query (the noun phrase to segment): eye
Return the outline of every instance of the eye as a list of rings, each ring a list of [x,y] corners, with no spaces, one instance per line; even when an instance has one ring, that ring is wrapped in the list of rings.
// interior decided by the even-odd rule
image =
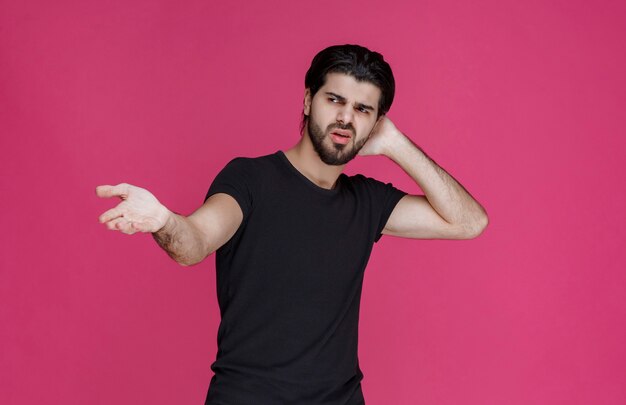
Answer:
[[[360,106],[362,107],[358,107],[357,110],[362,113],[369,114],[369,110],[367,108]]]
[[[330,97],[327,99],[333,103],[335,103],[339,101],[339,100],[333,97]]]

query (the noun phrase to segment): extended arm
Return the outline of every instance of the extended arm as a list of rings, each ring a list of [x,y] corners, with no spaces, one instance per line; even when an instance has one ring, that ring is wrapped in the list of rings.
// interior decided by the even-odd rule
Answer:
[[[99,221],[106,224],[107,228],[111,230],[118,230],[126,234],[133,234],[137,232],[151,232],[156,241],[175,261],[184,266],[192,265],[200,262],[229,240],[234,234],[241,223],[243,215],[241,210],[235,199],[228,195],[220,193],[212,196],[190,216],[186,217],[170,211],[163,205],[147,190],[125,183],[114,186],[98,186],[95,191],[99,197],[119,197],[123,201],[117,206],[107,211],[100,216]]]
[[[455,179],[439,166],[405,135],[401,133],[387,117],[382,117],[360,154],[382,154],[387,156],[399,165],[424,191],[425,195],[407,195],[399,201],[387,222],[383,232],[385,234],[410,238],[462,239],[474,238],[482,233],[488,223],[488,217],[483,207]]]

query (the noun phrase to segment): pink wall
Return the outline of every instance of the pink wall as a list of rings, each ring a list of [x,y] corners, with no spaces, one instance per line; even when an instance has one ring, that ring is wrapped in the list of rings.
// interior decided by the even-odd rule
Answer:
[[[125,181],[150,189],[171,209],[187,215],[199,206],[216,172],[233,156],[255,156],[289,148],[297,141],[305,72],[313,55],[326,45],[357,42],[383,53],[395,69],[398,96],[389,114],[396,124],[466,187],[486,207],[492,223],[480,238],[468,241],[417,241],[386,237],[377,245],[366,273],[360,325],[360,360],[365,376],[363,387],[368,405],[452,404],[626,404],[626,231],[626,137],[626,7],[624,2],[542,1],[407,1],[401,2],[327,1],[225,2],[142,1],[1,1],[0,8],[1,253],[0,258],[0,404],[203,404],[211,374],[219,315],[216,300],[213,257],[193,268],[178,267],[146,234],[130,236],[108,231],[96,219],[116,202],[95,197],[94,186]],[[364,172],[415,194],[420,191],[401,170],[386,159],[360,157],[347,172]]]

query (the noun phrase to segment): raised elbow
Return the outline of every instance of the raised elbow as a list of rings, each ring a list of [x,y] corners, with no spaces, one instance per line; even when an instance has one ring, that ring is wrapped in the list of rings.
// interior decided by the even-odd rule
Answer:
[[[469,228],[469,233],[468,231],[467,239],[472,239],[477,237],[481,235],[487,227],[489,223],[488,215],[482,215],[476,220],[473,223]]]

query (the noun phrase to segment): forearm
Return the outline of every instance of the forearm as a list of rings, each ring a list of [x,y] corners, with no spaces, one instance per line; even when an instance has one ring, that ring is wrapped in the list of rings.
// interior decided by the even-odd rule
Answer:
[[[442,218],[449,223],[461,226],[468,229],[475,230],[479,233],[486,226],[488,221],[486,213],[483,207],[467,192],[463,186],[428,156],[404,134],[398,133],[388,149],[386,155],[399,165],[419,186],[423,191],[429,203]]]
[[[159,231],[152,233],[153,237],[160,247],[164,249],[170,257],[183,266],[187,266],[195,264],[203,260],[207,255],[207,249],[199,231],[187,218],[171,211],[165,225]]]

